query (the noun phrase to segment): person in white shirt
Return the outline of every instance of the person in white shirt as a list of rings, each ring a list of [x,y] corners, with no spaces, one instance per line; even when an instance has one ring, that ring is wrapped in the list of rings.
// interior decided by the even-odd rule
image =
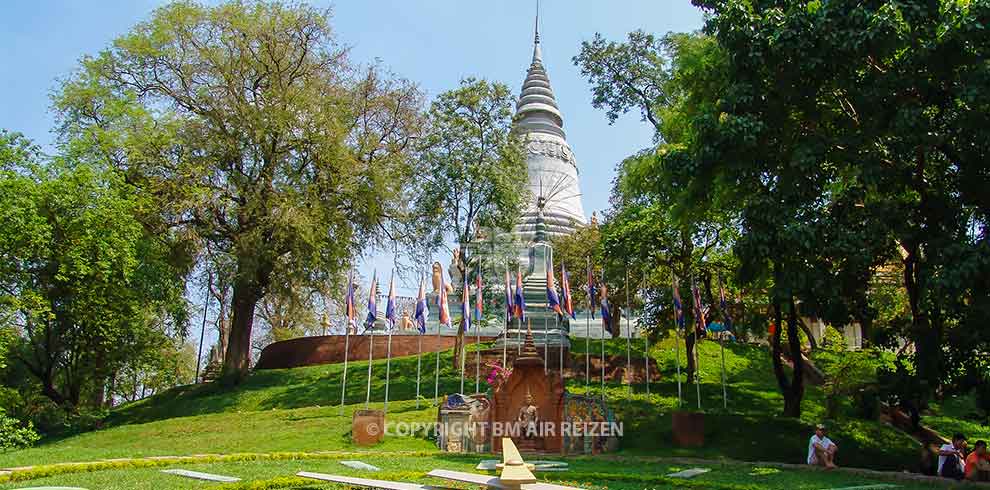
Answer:
[[[827,469],[833,469],[837,467],[834,461],[836,453],[838,449],[837,445],[826,436],[826,427],[822,424],[818,424],[814,435],[810,438],[808,450],[807,461],[808,465],[816,465],[825,467]]]
[[[942,445],[939,451],[938,466],[938,475],[947,478],[961,480],[965,474],[965,461],[966,457],[964,453],[967,445],[966,437],[962,434],[954,434],[951,444],[946,444]]]

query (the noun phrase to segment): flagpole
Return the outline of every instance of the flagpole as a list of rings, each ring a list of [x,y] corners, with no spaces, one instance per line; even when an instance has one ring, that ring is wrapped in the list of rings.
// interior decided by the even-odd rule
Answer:
[[[387,415],[389,397],[390,375],[390,366],[391,348],[393,328],[389,328],[387,340],[387,354],[386,375],[385,394],[384,407],[384,411]]]
[[[479,318],[475,326],[476,332],[476,343],[475,350],[476,364],[476,384],[475,393],[480,392],[480,327],[482,312],[479,310],[478,314]],[[479,276],[478,281],[478,290],[476,294],[480,295],[483,302],[483,283],[480,278],[481,270],[480,262],[479,260],[478,271]]]
[[[605,375],[606,371],[605,364],[605,332],[606,327],[605,323],[606,319],[602,315],[601,341],[600,339],[601,349],[601,393],[603,404],[605,400]],[[603,268],[602,277],[604,282],[605,275],[604,263]]]
[[[505,320],[503,331],[503,346],[502,367],[505,368],[507,364],[507,345],[509,332],[508,329],[511,323],[511,319],[509,315],[509,299],[511,296],[511,288],[508,281],[509,275],[508,263],[506,263],[506,285],[507,290],[505,294],[507,302]]]
[[[586,350],[586,391],[588,390],[590,383],[590,347],[591,313],[593,309],[593,304],[592,293],[593,295],[592,285],[589,280],[588,288],[589,310],[586,319],[585,352]],[[587,269],[590,273],[590,257],[586,257]],[[588,278],[590,279],[591,275],[589,274]]]
[[[418,337],[417,362],[417,371],[416,394],[416,408],[419,409],[420,407],[420,395],[421,373],[421,364],[422,344],[422,340],[423,332],[419,332]]]
[[[726,382],[725,361],[725,357],[723,339],[725,331],[719,333],[719,343],[721,354],[721,365],[723,400],[723,409],[727,409],[727,393]]]
[[[545,317],[544,336],[543,343],[544,341],[544,354],[543,358],[544,364],[545,375],[548,374],[548,334],[549,330],[548,325],[548,318]]]
[[[342,380],[341,401],[339,413],[342,416],[345,402],[346,385],[349,351],[349,341],[350,325],[348,321],[345,325],[345,346],[344,353],[345,355]]]
[[[700,340],[698,333],[697,325],[695,325],[693,336],[694,340],[694,355],[695,365],[694,374],[697,398],[697,404],[699,411],[702,408],[700,390],[700,356],[699,352]],[[701,309],[700,298],[700,293],[696,294],[695,292],[697,288],[693,275],[691,280],[692,288],[692,301],[696,310],[694,319],[697,324],[700,320]]]
[[[679,331],[678,312],[676,308],[673,311],[674,320],[675,342],[675,361],[677,377],[678,399],[678,408],[682,408],[682,401],[683,397],[682,393],[681,370],[679,351],[679,346],[680,340]],[[672,286],[673,296],[679,295],[675,288],[677,287],[676,277],[672,275]]]
[[[649,370],[650,352],[649,333],[644,327],[643,331],[644,335],[644,352],[645,372],[646,392],[648,398],[650,395],[650,377]],[[641,284],[641,294],[643,297],[643,302],[645,306],[646,299],[645,295],[646,269],[644,268]],[[644,316],[641,314],[640,319]]]
[[[556,326],[559,336],[560,334],[559,359],[560,376],[561,382],[563,387],[564,375],[564,357],[563,353],[564,349],[564,343],[565,338],[562,333],[560,326],[560,318],[559,315],[556,319]]]
[[[341,401],[339,411],[339,415],[343,415],[345,401],[347,373],[349,353],[349,337],[351,322],[347,304],[349,300],[353,304],[353,298],[350,298],[351,293],[350,292],[353,285],[353,269],[348,277],[347,292],[348,290],[348,298],[345,298],[345,316],[347,319],[345,322],[345,335],[344,364],[342,378]]]
[[[632,392],[631,354],[631,340],[632,332],[630,323],[631,309],[628,282],[628,269],[627,265],[624,269],[625,279],[625,293],[627,306],[626,307],[627,344],[627,357],[626,382]]]
[[[370,402],[371,383],[373,360],[374,338],[374,327],[373,322],[369,327],[370,331],[369,342],[369,360],[368,369],[367,388],[366,395],[365,410],[367,410]]]
[[[441,330],[441,326],[439,318],[440,313],[438,309],[438,317],[437,336],[436,334],[437,342],[436,360],[435,373],[435,403],[439,404],[439,381],[440,363],[441,351],[440,346]],[[441,288],[445,287],[441,276]],[[438,304],[442,295],[443,294],[438,294]]]

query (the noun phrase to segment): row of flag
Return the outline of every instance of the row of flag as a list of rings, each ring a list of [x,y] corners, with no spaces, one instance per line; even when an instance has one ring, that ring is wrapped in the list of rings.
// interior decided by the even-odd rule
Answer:
[[[548,307],[560,316],[576,318],[566,266],[561,265],[561,296],[557,294],[552,267],[547,268],[546,287]],[[506,323],[516,319],[525,322],[525,302],[521,272],[517,271],[514,292],[510,286],[510,272],[506,268],[505,279]],[[465,276],[462,292],[462,330],[469,331],[472,313],[476,321],[481,321],[483,313],[482,279],[478,273],[475,286],[476,294],[473,310],[471,309],[470,290]],[[599,301],[601,321],[607,328],[611,329],[611,307],[606,284],[597,284],[589,262],[587,293],[593,319],[596,293],[600,293]],[[429,312],[425,292],[425,281],[421,278],[415,307],[414,320],[420,333],[425,333]],[[697,285],[693,284],[691,288],[697,332],[702,335],[708,327],[705,317],[705,310],[702,306],[701,295]],[[370,328],[377,319],[377,278],[373,275],[369,293],[368,310],[365,325]],[[684,310],[679,292],[679,282],[675,275],[672,282],[673,300],[676,324],[682,330],[685,326]],[[396,300],[393,275],[390,280],[385,315],[386,322],[391,330],[396,322]],[[440,325],[451,327],[446,287],[441,286],[437,301]],[[349,324],[353,326],[356,318],[355,292],[352,272],[349,278],[345,309]],[[724,318],[721,329],[732,330],[732,319],[728,312],[724,287],[719,283],[720,308]]]

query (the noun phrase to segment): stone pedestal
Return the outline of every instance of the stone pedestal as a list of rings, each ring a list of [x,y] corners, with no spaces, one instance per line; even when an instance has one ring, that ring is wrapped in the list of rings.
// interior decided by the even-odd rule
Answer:
[[[367,446],[374,445],[382,441],[384,437],[384,412],[381,410],[356,410],[353,416],[352,423],[352,439],[355,444],[362,446]]]
[[[672,419],[673,439],[675,444],[681,447],[700,447],[704,445],[704,414],[699,412],[675,411],[672,415]]]

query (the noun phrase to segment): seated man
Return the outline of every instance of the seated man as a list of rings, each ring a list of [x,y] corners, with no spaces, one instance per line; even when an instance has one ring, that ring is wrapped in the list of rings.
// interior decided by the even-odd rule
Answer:
[[[826,435],[826,427],[822,424],[818,424],[814,435],[810,439],[807,460],[808,465],[817,465],[825,467],[827,469],[833,469],[837,467],[834,462],[836,452],[838,448]]]
[[[938,475],[947,478],[959,480],[963,479],[965,472],[965,464],[966,464],[964,452],[967,442],[965,436],[957,433],[953,436],[951,444],[944,444],[939,451],[938,470]]]
[[[987,442],[980,440],[974,444],[974,449],[965,460],[965,479],[972,481],[980,481],[985,482],[990,481],[990,454],[987,449]]]

